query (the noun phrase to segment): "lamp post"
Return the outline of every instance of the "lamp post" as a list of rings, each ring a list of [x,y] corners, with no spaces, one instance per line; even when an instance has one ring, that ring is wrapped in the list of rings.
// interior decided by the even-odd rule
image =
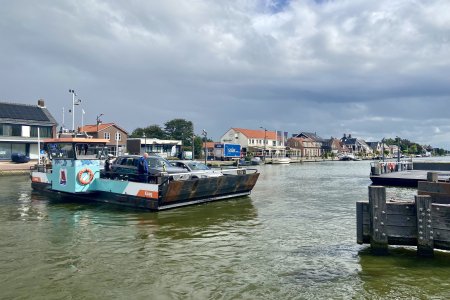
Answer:
[[[206,144],[207,138],[207,133],[205,129],[202,130],[202,134],[204,137],[204,146],[205,162],[205,166],[207,163],[207,148]]]
[[[147,149],[146,144],[147,146],[146,141],[146,136],[145,132],[143,132],[144,142],[144,152],[143,150],[144,153],[147,152]]]
[[[97,132],[97,137],[99,137],[98,134],[99,128],[99,124],[101,124],[101,122],[100,117],[104,115],[102,113],[96,116]]]
[[[265,159],[266,153],[265,155],[266,147],[267,131],[267,129],[263,127],[259,127],[262,129],[264,129],[264,141],[263,150],[264,148],[263,152],[264,150],[263,155],[263,159],[265,163]]]
[[[397,147],[398,145],[397,157],[397,161],[400,162],[400,138],[397,136],[396,138],[398,142],[398,143]]]
[[[383,138],[382,141],[382,160],[384,163],[385,159],[384,148],[385,142],[385,138]]]

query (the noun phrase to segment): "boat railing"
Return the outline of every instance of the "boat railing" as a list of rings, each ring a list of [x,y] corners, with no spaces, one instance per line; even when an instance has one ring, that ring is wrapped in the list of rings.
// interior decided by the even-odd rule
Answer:
[[[32,166],[30,166],[30,172],[35,171],[45,173],[52,173],[52,168],[51,164],[36,164]]]
[[[378,175],[395,172],[405,171],[409,170],[413,170],[413,162],[411,161],[401,160],[403,161],[387,161],[371,162],[371,175]]]

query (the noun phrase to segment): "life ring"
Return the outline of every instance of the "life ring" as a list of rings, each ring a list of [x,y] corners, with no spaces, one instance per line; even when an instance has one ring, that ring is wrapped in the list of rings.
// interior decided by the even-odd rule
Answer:
[[[78,172],[78,179],[79,183],[83,185],[87,185],[87,184],[91,183],[94,178],[94,173],[88,168],[84,168]],[[89,175],[88,178],[84,178],[86,177],[82,175],[85,173],[86,173]]]

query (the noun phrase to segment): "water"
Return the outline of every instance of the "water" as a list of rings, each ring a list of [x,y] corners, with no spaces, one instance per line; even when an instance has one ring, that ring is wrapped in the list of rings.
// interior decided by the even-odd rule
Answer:
[[[0,177],[0,299],[8,299],[269,299],[450,299],[450,254],[438,251],[434,259],[418,259],[414,248],[392,247],[388,257],[373,257],[367,245],[356,245],[355,201],[367,199],[369,180],[369,162],[332,162],[260,166],[261,176],[251,196],[239,199],[182,208],[156,213],[132,210],[95,203],[60,203],[31,192],[28,176]],[[416,191],[412,189],[389,188],[387,192],[391,198],[412,199]]]

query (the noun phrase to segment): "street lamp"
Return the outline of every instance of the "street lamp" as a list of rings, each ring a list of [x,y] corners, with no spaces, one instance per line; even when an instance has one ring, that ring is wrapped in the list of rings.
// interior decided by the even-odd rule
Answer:
[[[382,160],[384,163],[385,160],[385,156],[384,149],[385,145],[384,147],[385,143],[385,138],[383,138],[382,141]]]
[[[205,162],[205,166],[207,163],[207,147],[206,143],[207,139],[207,133],[205,129],[202,130],[202,134],[204,137],[204,146]]]
[[[147,152],[147,149],[146,144],[147,146],[146,141],[146,136],[145,132],[143,132],[144,142],[144,153]]]
[[[97,132],[97,137],[99,137],[98,134],[99,128],[99,124],[101,124],[101,122],[100,117],[104,115],[102,113],[96,116]]]
[[[398,148],[397,157],[397,161],[400,162],[400,137],[396,136],[397,142],[398,140],[398,146],[397,144]]]
[[[264,150],[263,155],[263,160],[265,161],[266,152],[265,154],[266,149],[266,145],[267,133],[267,129],[263,127],[259,127],[262,129],[264,129],[264,141],[263,150],[264,148],[263,152]]]

